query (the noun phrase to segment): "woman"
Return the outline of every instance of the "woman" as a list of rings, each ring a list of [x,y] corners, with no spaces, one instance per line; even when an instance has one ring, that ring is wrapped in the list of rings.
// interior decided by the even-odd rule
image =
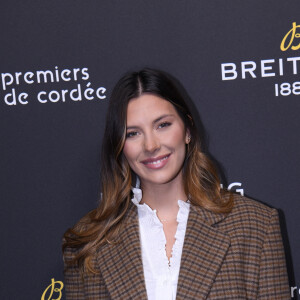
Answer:
[[[138,72],[129,73],[119,80],[113,91],[110,101],[103,143],[101,176],[102,196],[99,207],[92,211],[66,232],[64,238],[65,282],[67,299],[244,299],[289,299],[289,289],[280,229],[276,210],[249,199],[221,190],[218,175],[210,160],[202,151],[198,132],[190,112],[182,96],[167,75],[157,70],[145,69]]]

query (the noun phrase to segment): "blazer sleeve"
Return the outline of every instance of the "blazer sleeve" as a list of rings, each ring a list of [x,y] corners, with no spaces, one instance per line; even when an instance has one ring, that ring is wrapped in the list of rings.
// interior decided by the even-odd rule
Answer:
[[[286,265],[285,256],[282,239],[277,210],[272,209],[270,220],[267,233],[265,238],[261,256],[260,267],[259,282],[258,299],[286,300],[290,299],[289,286]]]
[[[64,279],[66,300],[87,300],[85,299],[94,300],[107,300],[111,299],[111,298],[104,280],[100,271],[97,267],[97,262],[96,258],[92,258],[92,264],[97,272],[95,273],[85,273],[82,275],[80,270],[78,266],[73,264],[71,265],[67,265],[67,262],[72,260],[77,253],[77,249],[66,248],[64,254]]]
[[[75,255],[75,253],[74,249],[70,248],[66,248],[63,256],[64,262],[64,280],[65,290],[66,300],[76,299],[77,300],[83,300],[85,299],[83,282],[79,268],[75,265],[68,265],[67,262],[70,262]]]

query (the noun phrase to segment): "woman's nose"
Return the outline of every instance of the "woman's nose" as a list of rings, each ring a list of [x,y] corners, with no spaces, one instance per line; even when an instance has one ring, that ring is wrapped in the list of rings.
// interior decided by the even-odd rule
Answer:
[[[158,149],[160,148],[160,142],[158,138],[153,134],[152,133],[150,134],[145,135],[144,142],[144,147],[145,151],[149,152],[153,152]]]

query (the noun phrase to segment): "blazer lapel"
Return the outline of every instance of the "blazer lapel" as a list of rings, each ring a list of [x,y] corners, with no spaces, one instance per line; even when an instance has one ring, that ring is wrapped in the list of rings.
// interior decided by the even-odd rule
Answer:
[[[199,207],[191,205],[186,231],[181,260],[181,264],[177,288],[176,300],[191,299],[207,299],[209,292],[218,273],[230,245],[230,239],[228,235],[217,230],[213,225],[224,219],[225,215],[211,213]],[[139,234],[139,228],[137,208],[131,201],[129,207],[124,219],[124,225],[120,234],[121,238],[120,242],[115,245],[106,244],[105,246],[99,248],[97,255],[97,262],[99,266],[101,274],[110,295],[110,299],[147,299],[146,286],[145,286]]]
[[[206,211],[202,208],[191,205],[186,231],[182,254],[180,270],[177,288],[177,295],[176,299],[207,299],[209,292],[218,273],[230,245],[230,239],[228,235],[217,230],[217,229],[212,226],[226,217],[222,214],[216,214]]]
[[[111,299],[147,299],[146,288],[144,278],[143,267],[141,255],[141,251],[139,233],[139,227],[137,209],[135,205],[130,201],[129,207],[124,220],[124,225],[120,234],[121,239],[119,243],[115,245],[108,244],[100,248],[97,255],[97,258],[101,273],[110,295]]]

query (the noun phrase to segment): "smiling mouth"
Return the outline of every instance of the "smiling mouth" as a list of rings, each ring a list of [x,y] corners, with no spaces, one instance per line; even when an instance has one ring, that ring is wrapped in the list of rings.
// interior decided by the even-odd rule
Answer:
[[[141,161],[141,163],[145,164],[143,165],[147,165],[149,166],[154,165],[152,166],[158,165],[165,161],[166,160],[170,157],[171,153],[166,155],[165,155],[157,157],[158,158],[151,158]]]

